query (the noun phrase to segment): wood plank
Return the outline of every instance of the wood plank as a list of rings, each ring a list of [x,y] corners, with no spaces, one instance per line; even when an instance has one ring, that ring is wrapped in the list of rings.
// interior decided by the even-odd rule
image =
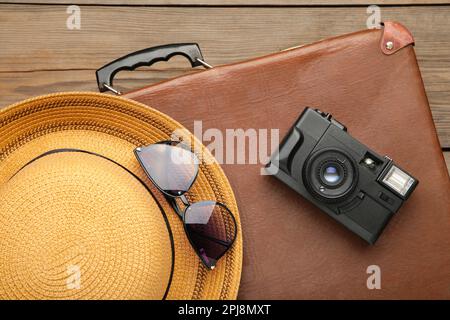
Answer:
[[[0,73],[0,83],[2,83],[2,96],[0,100],[0,108],[34,96],[65,91],[91,91],[98,92],[95,74],[93,70],[82,70],[60,71],[41,71],[29,72],[7,73]],[[170,68],[172,69],[150,70],[140,70],[132,72],[120,72],[114,82],[115,87],[125,92],[151,84],[159,82],[190,72],[201,71],[201,69],[182,69]]]
[[[0,108],[37,95],[66,91],[93,91],[98,92],[94,70],[82,70],[60,71],[43,71],[10,73],[4,72],[0,73],[0,82],[2,87],[0,101]],[[169,69],[162,68],[159,70],[151,70],[128,72],[125,71],[118,74],[114,82],[115,87],[124,92],[175,77],[189,72],[202,71],[198,70],[173,68]]]
[[[443,61],[442,63],[438,62],[424,61],[419,61],[420,67],[428,98],[434,121],[439,137],[442,148],[450,148],[450,68],[450,63]]]
[[[450,151],[446,151],[444,152],[444,156],[447,166],[447,168],[450,175]]]
[[[0,5],[0,38],[2,42],[2,49],[0,53],[0,71],[20,71],[56,69],[76,69],[83,68],[94,69],[120,56],[145,47],[174,42],[199,42],[208,61],[213,64],[221,64],[237,61],[283,49],[295,45],[308,43],[332,36],[355,31],[366,27],[366,8],[161,8],[109,7],[81,7],[81,30],[67,30],[66,25],[67,15],[64,8],[57,6],[20,6],[20,10],[14,5]],[[418,58],[424,64],[434,62],[432,66],[441,67],[440,63],[444,63],[444,72],[450,65],[450,36],[450,6],[442,7],[389,7],[382,10],[382,19],[402,21],[415,35]]]
[[[340,5],[355,5],[368,6],[367,1],[355,0],[249,0],[163,0],[79,0],[75,3],[79,5],[116,5],[139,6],[186,6],[190,5],[213,6],[295,6]],[[369,4],[376,5],[414,5],[449,4],[450,0],[372,0]],[[21,0],[2,0],[0,3],[18,3],[27,4],[32,2],[35,4],[73,4],[72,0]]]

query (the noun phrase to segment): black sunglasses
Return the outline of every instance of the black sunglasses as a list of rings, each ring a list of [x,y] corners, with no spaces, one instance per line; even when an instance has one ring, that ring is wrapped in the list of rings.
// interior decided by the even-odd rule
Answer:
[[[183,222],[186,234],[193,248],[205,266],[213,270],[217,262],[232,246],[237,236],[237,227],[236,220],[231,211],[226,205],[215,201],[203,201],[190,203],[186,195],[196,180],[199,170],[200,160],[185,143],[176,141],[164,141],[135,149],[135,155],[149,178],[153,183],[165,196]]]

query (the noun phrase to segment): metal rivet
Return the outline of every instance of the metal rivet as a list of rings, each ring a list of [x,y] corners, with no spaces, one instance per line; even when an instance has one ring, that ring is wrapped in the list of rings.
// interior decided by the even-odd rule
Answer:
[[[394,47],[394,43],[392,41],[388,41],[385,46],[387,50],[392,50]]]

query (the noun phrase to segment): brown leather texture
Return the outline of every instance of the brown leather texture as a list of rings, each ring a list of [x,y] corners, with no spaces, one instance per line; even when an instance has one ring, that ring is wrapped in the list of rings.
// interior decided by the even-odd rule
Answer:
[[[213,127],[219,129],[280,128],[280,138],[284,136],[306,106],[314,107],[330,113],[339,121],[346,125],[350,134],[380,154],[387,155],[421,181],[414,193],[394,216],[375,245],[369,245],[329,217],[288,187],[273,177],[260,175],[261,165],[223,165],[224,169],[234,189],[240,209],[244,241],[244,262],[239,299],[411,299],[450,299],[450,182],[436,133],[413,47],[408,45],[390,55],[384,54],[379,46],[384,33],[382,29],[361,31],[244,62],[216,67],[207,71],[181,77],[132,92],[125,96],[145,103],[173,117],[193,131],[194,120],[203,120],[203,131]],[[371,264],[381,267],[381,289],[369,290],[366,285],[369,275],[366,271]]]

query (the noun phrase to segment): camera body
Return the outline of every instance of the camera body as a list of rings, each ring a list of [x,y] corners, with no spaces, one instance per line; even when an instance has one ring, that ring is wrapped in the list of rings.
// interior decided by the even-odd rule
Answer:
[[[330,114],[309,108],[306,108],[281,143],[277,152],[273,154],[265,170],[279,179],[352,231],[368,242],[374,244],[394,213],[398,211],[402,204],[411,194],[419,181],[395,164],[390,158],[381,156],[358,141],[347,133],[346,127],[334,119]]]

